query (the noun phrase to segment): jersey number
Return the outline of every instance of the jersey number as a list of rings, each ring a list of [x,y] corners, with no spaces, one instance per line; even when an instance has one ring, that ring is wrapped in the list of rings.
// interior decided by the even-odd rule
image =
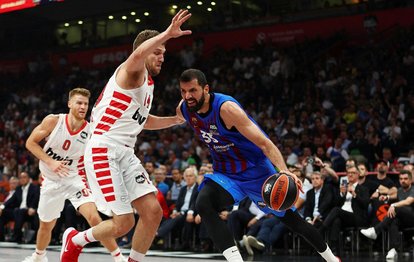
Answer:
[[[212,140],[214,143],[218,143],[218,140],[214,138],[212,134],[204,131],[203,130],[199,130],[201,131],[201,135],[203,139],[206,143],[210,143]]]
[[[69,140],[65,140],[62,146],[62,149],[66,151],[67,150],[68,150],[71,144],[71,141]]]

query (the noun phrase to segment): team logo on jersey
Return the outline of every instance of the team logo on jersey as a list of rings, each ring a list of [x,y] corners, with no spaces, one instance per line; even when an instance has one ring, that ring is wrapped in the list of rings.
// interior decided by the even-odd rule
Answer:
[[[136,176],[135,179],[136,183],[141,184],[143,184],[144,183],[146,179],[144,174],[142,172],[141,174]]]
[[[80,134],[80,136],[82,139],[86,139],[88,137],[88,133],[84,131],[83,130]]]
[[[216,125],[212,124],[211,123],[209,127],[210,129],[210,133],[214,135],[218,135],[219,133],[218,134],[218,129]]]

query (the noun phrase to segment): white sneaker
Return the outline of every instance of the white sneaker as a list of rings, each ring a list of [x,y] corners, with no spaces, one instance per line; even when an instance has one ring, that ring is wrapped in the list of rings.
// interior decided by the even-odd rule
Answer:
[[[362,234],[368,238],[373,239],[373,240],[377,239],[377,234],[374,228],[373,227],[369,227],[371,228],[363,229],[360,230],[361,234]]]
[[[265,249],[265,244],[261,242],[254,237],[252,236],[248,236],[247,239],[248,244],[252,247],[256,248],[256,249],[260,250],[260,251]]]
[[[30,256],[26,257],[22,262],[48,262],[48,258],[46,257],[46,253],[42,255],[35,254],[37,253],[35,252]]]
[[[119,256],[113,257],[114,261],[115,262],[128,262],[128,259],[121,254]]]
[[[389,250],[386,256],[386,260],[394,260],[396,259],[398,255],[396,250],[394,249],[396,248],[393,248]]]
[[[248,241],[248,236],[244,235],[243,236],[242,241],[244,246],[246,249],[247,253],[251,256],[255,255],[254,254],[254,252]]]

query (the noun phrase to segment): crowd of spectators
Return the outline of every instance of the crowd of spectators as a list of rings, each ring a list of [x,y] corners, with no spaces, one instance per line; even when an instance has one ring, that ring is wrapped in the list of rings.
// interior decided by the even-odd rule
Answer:
[[[257,44],[246,50],[239,49],[225,50],[218,48],[209,58],[203,55],[202,45],[185,48],[180,52],[167,54],[163,72],[155,81],[155,98],[151,113],[162,116],[175,114],[175,108],[180,99],[177,79],[184,68],[197,67],[206,73],[212,91],[225,93],[234,96],[263,129],[282,152],[289,166],[299,168],[304,175],[317,180],[314,170],[305,163],[313,156],[328,165],[325,176],[347,171],[350,175],[347,160],[351,158],[358,163],[363,163],[368,171],[378,171],[377,163],[387,163],[387,172],[398,173],[406,166],[414,163],[414,91],[414,30],[397,28],[384,39],[368,41],[364,44],[348,39],[344,34],[338,34],[326,39],[314,39],[283,48],[264,43]],[[24,148],[26,138],[44,116],[51,113],[66,112],[67,91],[77,86],[87,87],[92,93],[91,104],[95,101],[106,81],[114,71],[113,67],[100,70],[86,70],[75,64],[63,64],[59,71],[53,71],[47,59],[41,57],[28,63],[28,71],[17,75],[2,73],[0,77],[0,203],[8,197],[10,179],[26,171],[36,185],[39,181],[38,161]],[[186,214],[186,222],[202,224],[202,220],[185,204],[186,210],[174,210],[174,203],[187,192],[181,192],[187,185],[181,176],[188,167],[196,168],[196,182],[201,181],[197,174],[211,171],[211,160],[207,149],[193,135],[192,131],[186,126],[178,126],[167,130],[143,132],[137,139],[136,154],[145,165],[167,205],[165,220],[170,220],[169,212],[175,216]],[[346,189],[339,190],[338,177],[331,181],[338,194],[347,194]],[[247,238],[238,234],[239,244],[248,243]],[[157,242],[163,243],[164,238],[158,238]],[[122,240],[128,244],[128,237]],[[163,231],[159,235],[169,235]],[[199,239],[209,239],[205,235]],[[338,223],[335,216],[332,221]]]

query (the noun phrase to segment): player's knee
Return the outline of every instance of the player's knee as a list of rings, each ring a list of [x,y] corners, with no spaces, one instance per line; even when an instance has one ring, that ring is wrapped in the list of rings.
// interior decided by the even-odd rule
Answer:
[[[163,213],[162,209],[159,204],[158,202],[148,206],[143,214],[140,214],[140,219],[143,219],[143,221],[147,221],[147,223],[158,223],[161,221]]]
[[[98,214],[91,214],[85,217],[85,219],[86,219],[88,223],[91,227],[99,224],[102,220]]]
[[[115,238],[117,237],[121,237],[128,233],[133,227],[135,222],[134,216],[132,214],[130,215],[126,215],[113,220],[112,233]]]

